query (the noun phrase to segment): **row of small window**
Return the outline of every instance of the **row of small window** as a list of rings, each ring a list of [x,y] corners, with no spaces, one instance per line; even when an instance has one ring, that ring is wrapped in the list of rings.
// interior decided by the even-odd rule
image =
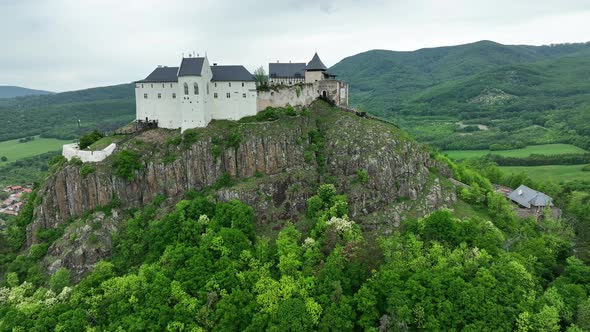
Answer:
[[[157,96],[158,99],[160,99],[162,98],[162,94],[160,93],[158,93]],[[226,98],[231,98],[231,93],[226,93]],[[146,93],[144,93],[144,99],[148,99],[148,94]],[[175,99],[176,99],[176,93],[172,93],[172,98]],[[243,98],[246,98],[248,94],[244,93],[242,95]],[[218,93],[214,93],[214,98],[218,98]],[[197,93],[194,94],[198,94],[198,91]]]
[[[162,98],[162,94],[160,93],[158,93],[157,96],[158,99],[161,99]],[[146,93],[144,93],[144,99],[148,99],[148,94]],[[176,99],[176,93],[172,93],[172,98],[175,99]]]

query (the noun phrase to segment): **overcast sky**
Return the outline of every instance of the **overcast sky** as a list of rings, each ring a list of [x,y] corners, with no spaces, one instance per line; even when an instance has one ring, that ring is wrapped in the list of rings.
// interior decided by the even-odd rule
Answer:
[[[207,54],[211,63],[242,64],[252,71],[258,66],[277,61],[309,61],[316,49],[326,65],[330,67],[345,57],[372,49],[411,50],[428,47],[462,44],[485,39],[507,44],[528,44],[537,45],[568,42],[584,42],[590,40],[590,0],[584,0],[360,0],[237,0],[0,0],[0,85],[15,85],[54,91],[63,91],[128,82],[144,78],[159,64],[177,66],[183,53],[195,52],[201,55]]]

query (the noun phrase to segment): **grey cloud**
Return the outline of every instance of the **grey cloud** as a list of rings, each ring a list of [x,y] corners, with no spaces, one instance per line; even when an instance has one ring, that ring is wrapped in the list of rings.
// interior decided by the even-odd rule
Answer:
[[[327,65],[332,65],[345,57],[374,48],[404,50],[470,42],[482,39],[489,39],[504,43],[543,44],[561,42],[586,41],[590,35],[590,1],[510,0],[484,1],[466,0],[288,0],[270,1],[248,0],[239,1],[219,0],[84,0],[0,0],[0,37],[3,41],[0,57],[0,85],[9,84],[59,91],[126,82],[145,77],[157,64],[177,65],[183,52],[207,53],[211,60],[219,63],[244,64],[251,70],[270,61],[307,61],[316,49]]]

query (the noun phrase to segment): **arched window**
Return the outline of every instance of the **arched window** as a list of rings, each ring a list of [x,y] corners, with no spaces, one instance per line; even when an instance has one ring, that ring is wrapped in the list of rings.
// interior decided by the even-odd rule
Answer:
[[[209,95],[209,83],[207,83],[206,88],[207,95]]]
[[[184,94],[187,95],[189,94],[189,90],[188,85],[187,83],[184,83]]]
[[[199,90],[198,85],[195,81],[194,86],[194,94],[197,95],[199,94]]]

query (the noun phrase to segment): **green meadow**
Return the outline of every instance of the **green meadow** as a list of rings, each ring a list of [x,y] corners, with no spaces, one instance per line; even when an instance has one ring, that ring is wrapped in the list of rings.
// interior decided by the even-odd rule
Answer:
[[[51,138],[45,138],[35,137],[34,141],[31,141],[20,143],[18,139],[0,142],[0,157],[6,157],[7,161],[4,162],[0,160],[0,165],[2,165],[25,158],[42,154],[47,152],[61,150],[63,144],[66,144],[72,142],[69,140],[63,140]]]
[[[570,144],[545,144],[543,145],[532,145],[525,148],[519,149],[508,150],[492,151],[488,149],[484,150],[452,150],[444,151],[441,153],[448,155],[451,159],[458,160],[472,159],[481,157],[490,154],[494,154],[509,157],[515,157],[520,158],[527,157],[533,154],[555,155],[564,154],[581,154],[589,152],[585,150]]]
[[[544,166],[502,166],[499,168],[507,174],[524,172],[532,179],[536,181],[552,181],[557,183],[578,180],[585,180],[590,181],[590,172],[581,171],[584,165],[546,165]]]

